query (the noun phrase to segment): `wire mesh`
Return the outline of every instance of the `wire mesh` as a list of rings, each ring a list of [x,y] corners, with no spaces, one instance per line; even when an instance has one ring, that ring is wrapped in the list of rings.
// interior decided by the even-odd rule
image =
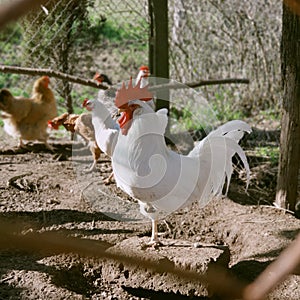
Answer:
[[[183,82],[196,81],[200,79],[217,78],[245,77],[250,79],[250,85],[202,87],[199,91],[221,112],[242,111],[248,115],[260,109],[277,107],[280,102],[280,58],[281,6],[275,1],[229,1],[211,0],[200,4],[194,1],[170,0],[169,5],[170,78]],[[125,1],[88,1],[64,0],[56,1],[50,0],[43,7],[31,14],[28,22],[21,21],[17,27],[7,29],[1,36],[1,57],[3,63],[27,67],[49,68],[68,71],[69,73],[87,77],[91,77],[96,70],[106,73],[116,82],[135,75],[139,66],[148,63],[148,38],[150,27],[148,12],[148,1],[129,0]],[[17,42],[16,48],[7,45]],[[26,77],[21,80],[23,90]],[[59,86],[59,93],[63,87]]]
[[[249,121],[254,127],[253,133],[243,141],[243,146],[249,150],[248,154],[252,170],[250,190],[259,190],[261,201],[273,201],[276,184],[277,165],[279,154],[279,137],[280,133],[279,112],[281,96],[280,47],[282,6],[276,1],[240,1],[232,0],[228,1],[214,0],[204,1],[200,3],[196,1],[169,0],[169,15],[170,71],[170,77],[181,82],[194,82],[200,79],[217,78],[247,78],[251,81],[249,85],[229,85],[205,86],[197,89],[199,96],[207,100],[214,112],[217,120],[222,123],[229,119],[241,119]],[[198,132],[194,131],[193,137],[197,138]]]
[[[147,1],[89,1],[63,0],[57,1],[49,0],[46,4],[19,21],[16,26],[11,26],[1,33],[1,48],[0,52],[2,64],[33,68],[46,68],[91,79],[96,71],[104,73],[115,83],[136,75],[139,66],[148,62],[148,34],[149,28],[147,6]],[[97,96],[97,90],[79,86],[53,79],[53,86],[56,91],[61,107],[65,109],[67,98],[72,96],[75,106],[79,107],[82,97],[93,97]],[[0,80],[0,87],[14,88],[16,92],[29,96],[34,79],[27,76],[6,74],[4,80]]]

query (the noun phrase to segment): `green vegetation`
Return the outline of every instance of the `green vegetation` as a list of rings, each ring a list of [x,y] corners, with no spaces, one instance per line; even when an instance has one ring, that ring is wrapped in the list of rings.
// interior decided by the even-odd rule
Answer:
[[[199,117],[198,115],[194,114],[192,108],[190,107],[183,107],[179,109],[171,105],[170,112],[171,123],[173,123],[176,128],[172,128],[174,132],[181,131],[204,131],[208,130],[211,126],[210,122],[204,118]],[[206,115],[207,115],[211,112],[206,111]]]
[[[280,154],[279,150],[280,150],[278,146],[270,147],[272,146],[263,146],[261,147],[256,147],[254,148],[254,152],[258,157],[262,157],[268,159],[268,161],[270,161],[272,165],[277,165],[279,160],[279,154]]]
[[[3,29],[5,30],[0,31],[0,55],[2,62],[8,65],[18,65],[21,60],[21,56],[19,52],[19,48],[22,41],[22,32],[20,27],[17,23],[16,25],[10,25]],[[0,89],[5,87],[16,86],[21,75],[6,73],[0,73]],[[23,91],[21,90],[15,90],[14,92],[18,93]]]
[[[263,110],[259,113],[263,116],[264,116],[264,119],[269,120],[277,121],[280,120],[280,111],[278,107],[273,107],[275,108]]]
[[[245,117],[240,109],[240,107],[235,106],[233,99],[233,95],[230,94],[232,93],[224,88],[220,88],[220,91],[215,93],[215,97],[212,101],[212,105],[213,109],[216,114],[216,118],[222,122],[237,119],[242,119]]]
[[[74,74],[86,78],[93,76],[92,70],[96,70],[95,63],[96,54],[100,48],[105,51],[110,47],[112,53],[106,52],[114,56],[123,69],[134,63],[138,65],[145,63],[144,57],[140,53],[146,54],[148,48],[147,39],[143,38],[148,31],[148,25],[147,20],[137,13],[129,14],[125,4],[118,4],[127,10],[126,15],[116,19],[101,12],[102,6],[114,4],[97,3],[98,7],[94,8],[95,0],[76,1],[62,0],[57,4],[53,1],[47,2],[48,16],[41,10],[28,15],[19,23],[10,26],[0,33],[0,53],[3,64],[26,67],[39,68],[48,68],[70,74]],[[97,90],[86,87],[80,86],[73,89],[73,85],[65,81],[57,80],[54,87],[58,96],[59,111],[73,111],[80,112],[82,99],[87,98],[95,98]],[[21,75],[0,73],[0,88],[6,87],[11,89],[13,94],[27,96],[30,91],[31,87],[22,88],[26,82],[20,83]],[[134,28],[130,20],[128,23],[128,18],[134,19]]]
[[[74,70],[78,66],[79,58],[77,52],[76,42],[84,28],[88,25],[88,19],[87,8],[92,5],[91,1],[87,0],[82,1],[76,0],[71,1],[67,0],[58,1],[48,1],[47,6],[49,13],[46,18],[43,12],[39,11],[35,11],[28,14],[23,20],[23,24],[26,29],[23,33],[24,56],[25,64],[34,67],[38,66],[40,68],[45,67],[49,67],[67,74],[74,74]],[[57,91],[60,96],[65,99],[67,109],[69,113],[73,113],[73,101],[71,96],[72,86],[67,80],[57,81]]]

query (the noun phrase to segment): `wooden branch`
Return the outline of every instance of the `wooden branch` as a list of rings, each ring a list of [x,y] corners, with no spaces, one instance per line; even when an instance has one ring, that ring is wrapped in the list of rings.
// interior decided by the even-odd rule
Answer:
[[[10,22],[15,21],[32,10],[37,8],[41,5],[47,2],[47,0],[19,0],[17,1],[5,1],[8,3],[2,4],[0,6],[0,29]]]
[[[43,69],[27,68],[12,66],[0,65],[0,72],[7,73],[23,74],[35,76],[36,75],[47,75],[51,77],[55,77],[64,80],[91,87],[105,90],[109,88],[107,86],[99,84],[92,80],[87,79],[83,79],[77,76],[70,75],[60,72],[49,69]],[[152,86],[148,89],[151,91],[158,91],[168,89],[175,89],[194,88],[207,85],[230,84],[249,84],[249,80],[241,78],[228,78],[226,79],[221,79],[201,80],[197,82],[186,83],[172,82],[171,83]]]
[[[300,15],[300,4],[299,0],[284,0],[284,2],[295,14]]]
[[[46,75],[51,77],[55,77],[60,79],[65,80],[83,85],[92,87],[105,90],[109,88],[108,87],[95,82],[95,81],[87,79],[83,79],[77,76],[70,75],[57,71],[56,71],[49,69],[43,69],[27,68],[12,66],[0,65],[0,72],[7,73],[22,74],[36,76],[34,75],[39,75],[41,76]]]
[[[192,88],[194,88],[206,85],[210,85],[227,84],[248,84],[250,83],[249,79],[241,78],[229,78],[225,79],[216,79],[202,80],[198,82],[190,83],[185,84]]]
[[[194,88],[202,86],[212,85],[227,84],[249,84],[249,79],[239,78],[229,78],[225,79],[215,79],[201,80],[197,82],[183,83],[179,83],[179,82],[157,85],[153,86],[148,89],[151,91],[157,91],[167,89],[179,89],[190,88]]]

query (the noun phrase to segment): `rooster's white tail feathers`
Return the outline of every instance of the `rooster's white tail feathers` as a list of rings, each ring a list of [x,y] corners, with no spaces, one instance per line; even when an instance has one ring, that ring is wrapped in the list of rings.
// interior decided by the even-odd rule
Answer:
[[[239,141],[245,132],[249,133],[252,131],[250,126],[245,122],[240,120],[232,120],[220,126],[216,129],[211,132],[210,132],[208,136],[215,136],[230,135],[230,137],[235,139],[236,141]],[[241,136],[238,140],[237,139],[240,135],[239,133],[235,138],[234,137],[234,133],[238,133],[237,132],[241,133]]]
[[[251,133],[251,127],[245,122],[237,120],[238,121],[231,121],[225,124],[208,134],[208,136],[198,143],[194,149],[189,153],[188,157],[199,157],[200,161],[200,171],[201,175],[199,179],[199,184],[205,182],[205,186],[203,188],[203,192],[198,200],[201,207],[206,205],[213,196],[220,196],[226,181],[226,190],[225,194],[227,194],[231,178],[233,171],[232,158],[236,153],[242,162],[246,171],[247,180],[246,185],[246,189],[248,188],[250,177],[250,171],[246,156],[243,150],[238,143],[243,136],[245,132]]]

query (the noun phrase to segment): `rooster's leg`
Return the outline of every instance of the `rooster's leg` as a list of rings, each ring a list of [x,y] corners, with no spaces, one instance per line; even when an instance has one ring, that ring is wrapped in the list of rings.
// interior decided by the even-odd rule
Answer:
[[[105,185],[108,185],[114,182],[114,173],[112,172],[109,176],[108,178],[107,178],[103,181]]]
[[[18,148],[23,149],[27,148],[26,147],[26,146],[21,138],[19,139]]]
[[[150,244],[154,244],[159,243],[158,234],[158,221],[156,219],[152,219],[152,233],[151,237]]]
[[[98,161],[94,160],[93,163],[87,172],[88,173],[90,173],[96,171],[96,166],[97,162]]]
[[[54,152],[54,148],[49,144],[48,143],[47,141],[44,141],[44,143],[47,149],[51,151],[52,152]]]

